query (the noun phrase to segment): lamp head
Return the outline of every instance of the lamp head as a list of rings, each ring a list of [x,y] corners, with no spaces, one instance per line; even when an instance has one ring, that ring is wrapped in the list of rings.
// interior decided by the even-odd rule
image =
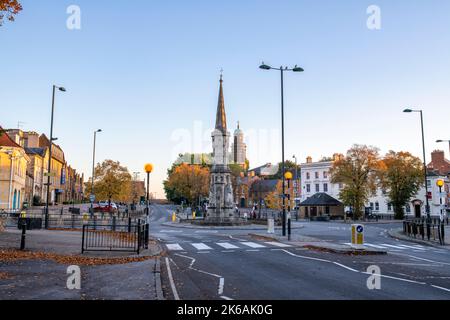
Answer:
[[[300,67],[299,68],[296,64],[294,68],[293,67],[293,72],[304,72],[304,69]]]
[[[153,165],[149,163],[145,165],[144,169],[146,173],[151,173],[153,170]]]
[[[59,91],[64,92],[66,92],[66,89],[63,87],[59,87],[59,89],[58,87]]]
[[[285,179],[288,180],[292,180],[293,176],[291,172],[287,171],[285,174]]]
[[[436,185],[439,187],[443,187],[444,185],[444,180],[440,179],[436,181]]]
[[[406,109],[402,111],[405,113],[410,113],[414,111],[411,109]]]
[[[436,140],[436,144],[437,143],[445,142],[443,140]]]
[[[263,61],[259,68],[265,70],[270,70],[271,68],[271,67],[265,64],[264,63]]]

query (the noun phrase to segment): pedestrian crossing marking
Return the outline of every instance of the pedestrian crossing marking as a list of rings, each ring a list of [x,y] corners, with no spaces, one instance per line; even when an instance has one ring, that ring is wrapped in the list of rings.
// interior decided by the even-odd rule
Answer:
[[[240,248],[236,246],[227,242],[220,242],[216,244],[224,248],[225,249],[236,249]]]
[[[384,244],[384,243],[380,245],[390,247],[397,249],[405,249],[405,247],[397,246],[388,244]]]
[[[286,244],[278,242],[264,242],[267,244],[273,246],[284,248],[291,247],[291,245]]]
[[[203,243],[191,243],[191,245],[195,247],[198,250],[212,250],[212,248]]]
[[[414,246],[402,245],[398,245],[400,246],[416,250],[427,250],[424,248],[419,248]]]
[[[172,251],[182,251],[183,249],[180,245],[176,243],[177,244],[166,244],[167,248]]]
[[[378,245],[371,244],[367,243],[363,244],[366,246],[373,247],[379,249],[384,249],[385,247]]]
[[[241,244],[245,245],[252,248],[263,248],[266,247],[262,245],[257,243],[251,242],[241,242]]]

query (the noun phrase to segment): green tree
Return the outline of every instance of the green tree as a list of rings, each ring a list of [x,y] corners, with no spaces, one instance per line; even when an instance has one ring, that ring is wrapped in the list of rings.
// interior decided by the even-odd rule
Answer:
[[[382,161],[381,169],[380,184],[383,189],[386,190],[389,199],[393,206],[396,219],[404,219],[404,207],[411,197],[413,197],[419,190],[423,183],[424,170],[422,161],[408,152],[399,152],[389,151]]]
[[[353,219],[361,218],[364,206],[370,195],[375,193],[379,176],[380,163],[378,149],[373,147],[369,147],[365,145],[355,145],[348,150],[346,156],[334,162],[330,171],[332,183],[339,183],[344,185],[340,192],[339,196],[342,202],[353,209]]]
[[[5,18],[10,21],[14,21],[16,15],[22,10],[22,6],[19,2],[18,0],[0,0],[0,26],[4,25],[3,24],[4,18]]]
[[[106,160],[102,163],[96,165],[95,171],[94,192],[96,196],[97,200],[102,200],[126,202],[131,201],[132,197],[131,182],[132,178],[126,167],[120,165],[120,163],[112,160]],[[85,184],[89,193],[91,189],[91,181]]]

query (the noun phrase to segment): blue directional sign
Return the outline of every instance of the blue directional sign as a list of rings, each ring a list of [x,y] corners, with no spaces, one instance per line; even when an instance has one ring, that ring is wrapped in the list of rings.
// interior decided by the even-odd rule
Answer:
[[[357,231],[358,233],[362,233],[364,229],[363,230],[363,225],[362,227],[361,225],[357,227]]]

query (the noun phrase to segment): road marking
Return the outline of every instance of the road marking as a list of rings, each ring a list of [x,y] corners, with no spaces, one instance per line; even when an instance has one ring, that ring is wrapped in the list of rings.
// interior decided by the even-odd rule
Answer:
[[[246,252],[260,252],[260,250],[256,249],[249,249],[251,250],[246,250]]]
[[[450,292],[450,289],[444,288],[445,287],[440,287],[435,285],[431,285],[432,287],[443,290],[449,292]]]
[[[165,260],[167,268],[168,275],[171,287],[174,297],[175,300],[180,300],[177,290],[175,286],[174,281],[172,275],[172,274],[169,263],[170,263],[168,258],[166,256]]]
[[[212,248],[208,246],[203,243],[191,243],[192,247],[193,246],[198,250],[212,250]]]
[[[218,242],[220,243],[215,243],[218,245],[226,249],[236,249],[240,248],[236,246],[227,242]]]
[[[183,248],[177,243],[173,244],[166,244],[166,246],[169,250],[174,251],[183,251]]]
[[[398,246],[387,244],[383,244],[385,243],[381,244],[384,246],[391,247],[397,249],[404,249],[402,250],[406,249],[406,248]]]
[[[272,241],[274,242],[265,242],[266,244],[274,246],[283,248],[287,247],[291,247],[291,245],[286,244],[278,242]]]
[[[266,247],[262,245],[257,243],[251,242],[241,242],[241,244],[245,245],[252,248],[264,248]]]
[[[220,296],[222,299],[227,300],[232,300],[234,299],[224,296]]]
[[[236,251],[232,250],[223,250],[220,252],[227,253],[233,253]]]
[[[359,271],[346,266],[337,262],[333,262],[333,264],[340,266],[346,269],[351,271],[356,272],[358,273]]]
[[[420,250],[424,251],[427,249],[423,248],[419,248],[414,246],[404,245],[398,245],[400,246],[416,250]]]
[[[184,231],[180,230],[162,230],[159,232],[164,233],[181,233]]]
[[[200,231],[195,231],[195,233],[218,233],[218,231],[216,230],[198,230]]]
[[[224,279],[222,276],[219,281],[219,285],[218,294],[219,296],[223,294],[224,283]]]
[[[367,243],[366,243],[363,245],[376,248],[380,249],[384,249],[385,247],[378,245],[371,244]]]
[[[401,253],[395,253],[398,255],[405,256],[413,258],[417,260],[420,260],[432,263],[448,265],[450,265],[450,263],[435,261],[428,259],[422,258],[407,254]]]

